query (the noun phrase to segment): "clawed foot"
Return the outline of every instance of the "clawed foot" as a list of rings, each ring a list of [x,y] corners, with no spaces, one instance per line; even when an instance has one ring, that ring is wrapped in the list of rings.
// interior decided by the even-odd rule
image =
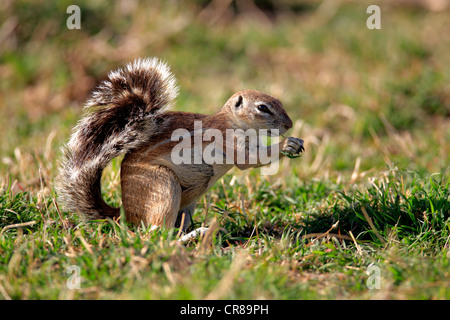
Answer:
[[[281,153],[285,155],[290,158],[293,158],[300,157],[300,153],[301,153],[305,150],[303,145],[304,141],[301,139],[292,137],[288,137],[283,140],[282,145]]]

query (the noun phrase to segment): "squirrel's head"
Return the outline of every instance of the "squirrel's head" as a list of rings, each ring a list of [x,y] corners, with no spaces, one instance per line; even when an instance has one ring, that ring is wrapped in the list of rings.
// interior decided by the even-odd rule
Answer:
[[[279,100],[271,96],[255,90],[244,90],[236,93],[227,101],[224,107],[226,110],[232,117],[234,124],[239,128],[244,130],[251,129],[259,130],[260,129],[278,129],[280,134],[284,134],[288,129],[292,128],[292,122]]]

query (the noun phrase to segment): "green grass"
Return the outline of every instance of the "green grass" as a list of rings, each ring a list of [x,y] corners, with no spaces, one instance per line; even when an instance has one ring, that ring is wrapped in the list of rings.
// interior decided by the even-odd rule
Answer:
[[[450,218],[450,35],[446,32],[450,13],[382,4],[382,30],[368,30],[365,26],[367,2],[337,2],[329,9],[312,0],[301,6],[289,1],[270,7],[267,2],[255,2],[266,9],[234,4],[225,12],[206,1],[172,5],[165,2],[126,7],[100,1],[79,3],[83,14],[81,31],[65,29],[66,7],[72,3],[39,3],[20,1],[2,5],[0,21],[19,22],[16,28],[1,28],[6,40],[0,50],[0,299],[421,299],[450,299]],[[112,69],[139,56],[160,56],[169,62],[181,88],[176,110],[214,113],[234,91],[251,87],[279,96],[295,124],[289,134],[305,140],[306,153],[299,159],[282,159],[278,175],[262,177],[259,170],[230,171],[199,201],[191,227],[216,226],[211,238],[180,245],[176,229],[149,230],[143,227],[132,227],[123,220],[84,221],[75,214],[58,207],[54,186],[60,146],[66,141],[92,88]],[[106,202],[120,206],[119,158],[105,169],[102,187]],[[70,290],[67,285],[73,266],[81,273],[80,289]],[[369,289],[374,270],[378,272],[380,289]]]
[[[243,193],[244,208],[231,189],[224,191],[219,185],[210,192],[219,195],[226,192],[206,213],[200,207],[195,217],[196,227],[203,223],[209,226],[215,218],[221,222],[211,241],[190,243],[185,246],[177,242],[177,230],[164,230],[152,231],[110,221],[85,222],[75,215],[57,212],[51,195],[40,202],[37,197],[24,192],[13,196],[8,190],[0,197],[0,209],[5,210],[1,222],[4,227],[34,221],[33,225],[4,229],[0,238],[0,283],[7,295],[3,298],[26,299],[100,298],[105,299],[202,299],[206,298],[233,299],[306,299],[389,298],[448,299],[450,222],[449,217],[450,205],[448,201],[450,176],[436,176],[425,178],[392,171],[388,176],[360,190],[345,190],[345,186],[320,182],[306,183],[296,180],[287,188],[274,189],[265,184],[250,194]],[[69,290],[66,284],[70,275],[66,273],[69,266],[78,266],[82,280],[80,290]],[[370,264],[380,268],[380,289],[367,289],[368,273]],[[361,210],[364,206],[374,227],[370,225]],[[246,186],[237,184],[235,189],[244,190]],[[225,202],[227,197],[233,199],[231,203]]]

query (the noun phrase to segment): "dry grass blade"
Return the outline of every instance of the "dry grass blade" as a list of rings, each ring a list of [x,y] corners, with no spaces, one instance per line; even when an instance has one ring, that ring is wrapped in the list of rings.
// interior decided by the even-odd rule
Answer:
[[[27,226],[31,226],[37,223],[35,222],[37,221],[29,221],[29,222],[13,224],[11,225],[5,226],[0,233],[1,236],[6,230],[14,228],[18,228]]]
[[[180,226],[183,226],[185,221],[186,215],[187,214],[183,213],[181,219],[181,221]],[[180,227],[179,232],[178,230],[177,237],[177,238],[181,238],[179,237],[181,236],[183,232],[183,228]]]
[[[83,236],[79,229],[75,233],[82,243],[86,250],[87,250],[89,254],[93,254],[94,253],[91,247],[92,247],[86,240]]]
[[[329,237],[333,237],[342,240],[353,240],[352,237],[345,235],[338,234],[334,233],[311,233],[306,235],[305,236],[304,234],[303,239],[309,239],[314,238],[319,239],[327,236]]]
[[[372,221],[365,208],[363,207],[361,207],[362,212],[372,230],[373,230],[377,238],[384,244],[386,244],[386,242],[384,238],[383,238],[375,227]]]
[[[0,282],[0,292],[5,300],[12,300],[12,299],[8,294],[2,284]]]
[[[302,238],[305,239],[311,238],[315,237],[310,244],[306,245],[307,248],[309,246],[316,241],[325,237],[330,237],[330,232],[338,226],[339,222],[339,219],[337,222],[333,224],[329,230],[323,233],[315,234],[308,234],[303,236]]]
[[[200,251],[202,252],[211,248],[213,244],[213,236],[220,227],[220,221],[217,221],[217,219],[214,219],[209,226],[204,234],[201,234]]]
[[[359,255],[362,255],[362,251],[360,247],[357,242],[357,241],[354,236],[352,232],[350,230],[349,233],[354,243],[356,248],[357,248],[357,251]]]

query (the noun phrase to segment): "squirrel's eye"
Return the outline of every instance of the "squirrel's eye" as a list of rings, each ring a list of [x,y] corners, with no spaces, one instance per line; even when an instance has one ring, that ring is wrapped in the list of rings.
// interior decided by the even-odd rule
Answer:
[[[272,114],[272,113],[266,105],[262,104],[260,105],[259,106],[258,104],[257,109],[260,111],[265,113]]]

